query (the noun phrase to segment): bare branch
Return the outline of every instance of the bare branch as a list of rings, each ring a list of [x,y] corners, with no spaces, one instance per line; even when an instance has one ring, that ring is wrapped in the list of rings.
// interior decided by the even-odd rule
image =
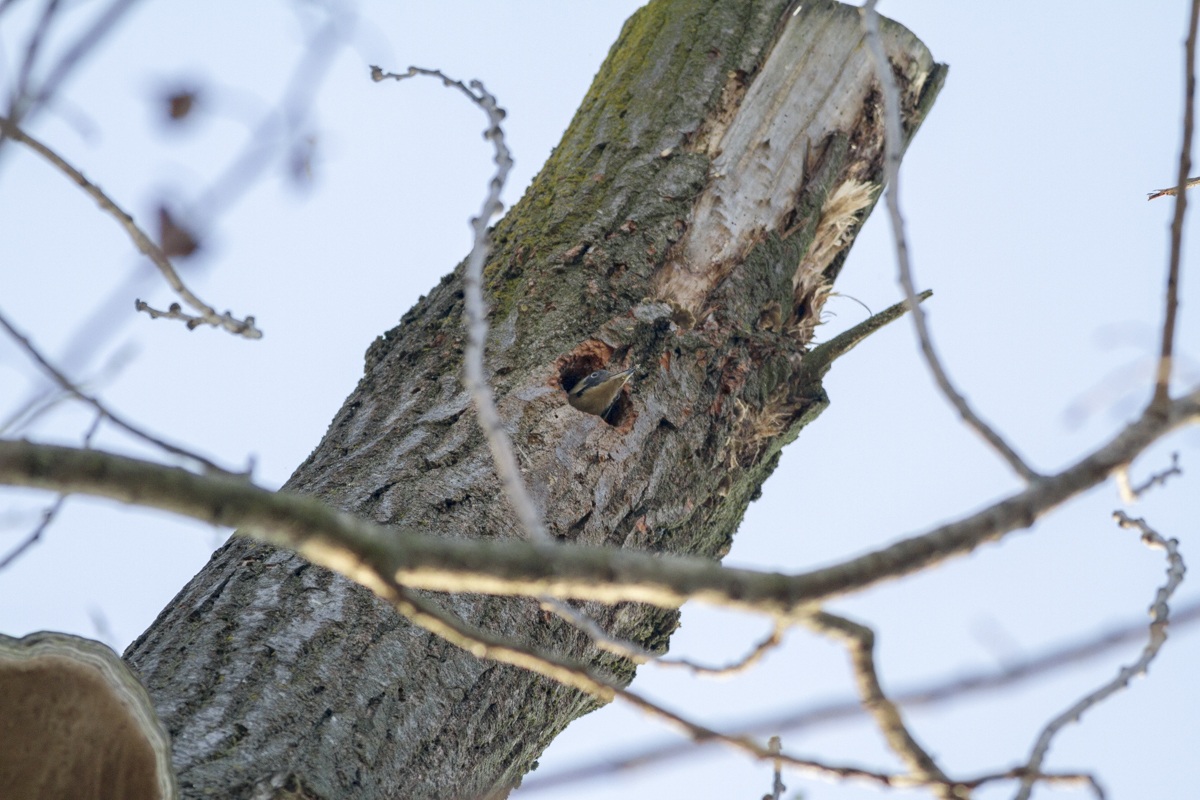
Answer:
[[[499,197],[513,163],[500,126],[506,114],[479,80],[471,81],[469,87],[439,71],[409,66],[407,73],[390,73],[372,65],[371,76],[376,83],[388,79],[399,81],[418,76],[436,77],[447,87],[457,89],[486,113],[489,124],[483,137],[492,143],[497,170],[492,178],[479,215],[471,220],[474,242],[464,270],[464,301],[468,336],[464,354],[465,383],[475,406],[480,425],[487,439],[505,494],[515,511],[527,536],[538,542],[550,541],[540,516],[524,485],[516,458],[497,409],[484,367],[484,351],[487,335],[486,309],[482,291],[482,270],[491,246],[488,222],[504,208]]]
[[[1147,199],[1150,200],[1165,196],[1176,196],[1179,192],[1179,186],[1174,186],[1157,190],[1148,193]],[[1183,188],[1186,190],[1194,187],[1200,184],[1200,177],[1188,178]]]
[[[765,800],[782,800],[783,794],[787,787],[782,783],[782,763],[780,759],[776,758],[774,762],[772,789],[771,794],[763,798]],[[772,736],[769,740],[768,746],[771,753],[776,754],[781,753],[781,738],[778,736]]]
[[[383,597],[391,602],[397,610],[415,624],[466,650],[476,656],[524,668],[571,686],[604,701],[619,699],[668,724],[696,742],[718,742],[760,760],[770,759],[821,777],[839,780],[856,778],[887,786],[914,785],[904,777],[842,765],[834,765],[781,753],[778,748],[763,747],[747,737],[730,736],[691,721],[635,693],[595,676],[585,667],[557,656],[534,652],[507,640],[485,633],[387,579]]]
[[[7,117],[0,117],[0,131],[14,140],[25,144],[66,175],[123,227],[137,248],[157,266],[169,285],[185,302],[199,313],[203,323],[249,339],[260,339],[263,333],[255,327],[253,316],[238,320],[227,313],[222,315],[198,298],[182,281],[166,253],[135,223],[133,217],[123,210],[98,187],[51,149],[25,132]]]
[[[472,218],[473,244],[464,268],[464,299],[467,342],[464,353],[464,377],[502,485],[527,537],[535,542],[553,542],[524,483],[511,441],[504,429],[486,373],[484,358],[488,330],[487,311],[482,288],[483,268],[491,249],[491,235],[488,222],[503,210],[500,197],[513,163],[501,125],[506,113],[479,80],[472,80],[468,86],[439,71],[410,66],[406,73],[396,74],[371,66],[371,77],[376,83],[389,78],[398,81],[419,76],[438,78],[446,87],[457,89],[486,114],[489,123],[483,137],[492,143],[497,170],[490,181],[479,215]],[[542,605],[581,629],[601,648],[643,663],[656,657],[634,643],[612,636],[587,615],[553,598],[541,597]]]
[[[1183,471],[1179,466],[1179,451],[1172,452],[1171,466],[1153,474],[1143,482],[1135,486],[1131,484],[1128,467],[1118,470],[1115,476],[1119,491],[1123,502],[1130,504],[1134,503],[1146,492],[1155,486],[1164,485],[1171,476],[1182,475]]]
[[[236,477],[218,474],[202,476],[180,469],[96,451],[0,440],[0,483],[96,495],[181,514],[218,525],[234,526],[263,541],[294,550],[312,562],[333,569],[375,590],[381,586],[379,576],[386,576],[409,588],[612,602],[638,601],[673,609],[688,600],[782,617],[811,609],[814,604],[914,572],[1028,526],[1055,507],[1098,484],[1171,430],[1200,420],[1200,389],[1172,403],[1166,419],[1144,416],[1078,463],[974,514],[858,558],[807,573],[788,575],[722,567],[704,558],[648,554],[618,549],[509,540],[464,540],[426,536],[373,524],[325,506],[315,499],[267,491]]]
[[[956,676],[938,678],[921,685],[894,693],[894,702],[906,707],[935,706],[979,694],[993,695],[996,689],[1021,684],[1105,654],[1145,635],[1145,622],[1138,621],[1077,641],[1071,642],[998,669],[981,670]],[[522,783],[522,789],[526,794],[593,779],[606,779],[617,773],[623,773],[693,756],[701,752],[693,743],[670,742],[599,755],[587,761],[547,775],[535,774]],[[809,735],[821,726],[838,721],[856,719],[866,713],[858,698],[847,698],[790,710],[741,724],[729,731],[735,735],[800,730]],[[1177,629],[1200,622],[1200,601],[1176,610],[1171,623]]]
[[[958,784],[970,790],[989,783],[1028,779],[1036,783],[1042,783],[1072,787],[1089,787],[1097,800],[1105,800],[1106,794],[1095,776],[1089,773],[1049,773],[1031,772],[1022,766],[1001,772],[987,774],[963,781]]]
[[[547,597],[539,597],[539,604],[545,610],[555,614],[579,629],[589,637],[596,646],[602,650],[624,657],[639,665],[651,662],[662,663],[656,654],[630,641],[611,635],[594,619],[582,611],[576,609],[563,601]]]
[[[34,96],[28,98],[28,105],[18,112],[18,117],[23,117],[30,110],[42,105],[55,95],[58,89],[70,74],[107,35],[138,0],[114,0],[109,7],[99,14],[92,25],[83,31],[55,65]]]
[[[729,677],[745,671],[760,662],[766,654],[780,645],[789,626],[787,622],[777,619],[771,633],[759,642],[743,658],[722,667],[707,666],[685,659],[659,659],[653,663],[661,666],[680,667],[690,670],[693,674],[709,677]]]
[[[228,311],[215,317],[191,315],[182,311],[180,304],[172,303],[166,311],[156,309],[138,298],[135,302],[135,309],[148,314],[151,319],[163,318],[183,321],[189,330],[193,330],[203,325],[213,325],[224,328],[234,333],[245,335],[249,338],[261,338],[261,333],[257,336],[247,334],[255,325],[255,316],[248,316],[243,320],[238,320]]]
[[[50,0],[44,6],[41,14],[27,42],[15,86],[11,96],[9,113],[21,113],[21,107],[29,96],[29,89],[34,68],[40,51],[61,8],[61,0]]]
[[[50,506],[42,512],[42,518],[30,533],[16,546],[0,559],[0,571],[4,570],[20,557],[30,548],[39,541],[44,532],[54,520],[65,503],[67,494],[59,494]]]
[[[1084,713],[1128,686],[1133,678],[1144,674],[1166,641],[1169,616],[1168,601],[1181,583],[1186,570],[1175,539],[1167,540],[1147,525],[1143,519],[1132,519],[1119,509],[1113,515],[1120,527],[1141,530],[1143,544],[1166,551],[1168,565],[1166,582],[1157,591],[1150,609],[1152,620],[1149,629],[1149,637],[1140,657],[1130,665],[1121,668],[1113,679],[1082,698],[1047,724],[1039,736],[1023,769],[1025,773],[1015,800],[1028,800],[1054,736],[1066,725],[1080,720]]]
[[[1154,391],[1149,408],[1154,413],[1164,413],[1170,401],[1169,395],[1178,302],[1178,293],[1182,248],[1183,226],[1187,205],[1186,193],[1187,175],[1191,168],[1191,150],[1194,125],[1196,76],[1195,71],[1197,28],[1200,21],[1200,0],[1193,0],[1185,49],[1185,105],[1174,213],[1171,225],[1171,241],[1160,352]]]
[[[114,456],[19,442],[0,442],[0,482],[95,492],[102,486],[109,497],[187,513],[220,524],[238,524],[268,540],[292,546],[314,562],[336,569],[389,598],[396,582],[412,584],[411,577],[430,574],[419,566],[433,554],[440,556],[434,573],[446,575],[448,562],[456,561],[460,580],[451,585],[427,585],[427,589],[492,591],[509,580],[505,593],[544,594],[553,592],[613,602],[627,598],[674,605],[689,597],[777,614],[805,607],[822,591],[849,591],[859,587],[852,584],[833,590],[830,585],[843,579],[840,567],[792,577],[726,569],[700,559],[656,557],[610,550],[520,542],[468,542],[420,537],[379,527],[327,508],[312,499],[270,493],[223,476],[204,477]],[[1105,463],[1109,472],[1148,443],[1147,435],[1200,417],[1199,394],[1174,403],[1168,422],[1144,417],[1075,468],[1025,490],[1026,500],[1053,490],[1078,492],[1089,486],[1083,476]],[[787,763],[843,777],[854,776],[891,785],[908,784],[910,778],[820,764],[790,757]],[[696,727],[688,734],[699,740],[717,739],[764,759],[774,756],[751,743]],[[529,556],[546,561],[539,580],[512,583],[512,568]],[[1009,516],[1003,502],[975,520],[985,528]],[[912,558],[912,541],[874,555],[870,559]],[[540,656],[495,650],[503,656],[534,661]],[[474,583],[460,579],[468,571],[487,577]],[[1057,776],[1055,780],[1089,780],[1087,776]],[[686,729],[687,723],[668,713],[667,719]],[[624,698],[651,711],[636,696]],[[934,533],[952,534],[953,524]],[[575,674],[571,686],[587,681]]]
[[[68,76],[105,37],[131,8],[136,0],[115,0],[95,18],[94,22],[83,31],[50,69],[48,76],[35,91],[32,87],[32,78],[42,46],[49,37],[51,28],[61,17],[63,5],[59,0],[48,0],[25,45],[24,54],[15,85],[9,96],[8,107],[5,114],[15,126],[45,106]],[[0,125],[0,147],[12,136],[8,128]],[[0,14],[4,13],[11,4],[0,2]]]
[[[1036,483],[1042,476],[1030,467],[1000,435],[972,410],[966,399],[953,385],[934,348],[923,309],[920,307],[913,279],[903,218],[899,204],[899,169],[904,143],[904,136],[900,113],[900,96],[891,67],[878,32],[878,16],[875,9],[876,0],[867,0],[862,10],[868,48],[875,62],[875,69],[882,93],[885,122],[885,158],[886,204],[891,220],[900,281],[909,305],[922,352],[938,387],[969,427],[974,430],[1028,483]]]
[[[939,797],[949,800],[964,797],[932,758],[908,731],[898,708],[884,693],[879,681],[874,659],[874,632],[867,627],[843,617],[824,612],[819,612],[801,620],[811,629],[844,644],[849,652],[861,703],[873,718],[888,745],[920,783],[937,785],[935,791]]]
[[[488,659],[528,669],[586,693],[604,702],[610,702],[621,690],[603,679],[595,676],[583,665],[546,653],[535,652],[512,641],[483,632],[433,603],[420,597],[394,581],[383,576],[380,595],[391,602],[399,612],[415,624],[482,659]]]
[[[222,172],[189,208],[195,213],[211,218],[234,203],[257,179],[272,162],[280,144],[295,146],[298,135],[305,130],[304,125],[317,93],[316,89],[340,53],[341,46],[355,28],[352,12],[347,10],[351,7],[330,3],[306,4],[296,11],[324,10],[327,16],[324,22],[305,42],[302,55],[293,68],[277,106],[266,113],[250,135],[244,148],[228,164]]]
[[[846,330],[827,341],[815,346],[805,355],[802,365],[807,380],[817,381],[827,374],[833,363],[871,335],[902,316],[909,310],[909,300],[906,299],[891,306]],[[933,296],[932,290],[925,290],[915,295],[915,302],[919,303]]]
[[[171,454],[190,459],[210,471],[230,475],[236,474],[217,465],[204,457],[152,435],[115,414],[97,398],[84,392],[53,365],[32,343],[29,339],[12,326],[4,314],[0,311],[0,325],[40,368],[66,392],[76,397],[96,410],[100,415],[128,433]]]
[[[44,510],[40,521],[26,538],[0,560],[0,572],[8,567],[26,551],[39,541],[45,530],[51,525],[65,503],[69,494],[61,493],[56,498],[53,503]],[[97,413],[83,438],[83,448],[90,448],[94,436],[104,418],[103,414]]]
[[[28,399],[10,413],[8,417],[0,420],[0,436],[13,435],[32,426],[35,422],[61,404],[73,400],[73,394],[56,385],[49,385],[31,391]],[[133,346],[125,346],[113,353],[100,368],[82,380],[74,382],[74,386],[90,391],[105,385],[122,371],[132,358],[134,350]]]
[[[790,624],[782,619],[776,619],[772,632],[752,648],[743,658],[721,667],[714,667],[683,659],[664,658],[630,641],[612,636],[591,617],[562,601],[544,597],[539,599],[542,608],[558,615],[588,635],[596,646],[605,651],[624,657],[639,665],[651,663],[657,666],[683,668],[698,676],[726,678],[745,671],[760,662],[767,653],[782,643],[783,636]]]

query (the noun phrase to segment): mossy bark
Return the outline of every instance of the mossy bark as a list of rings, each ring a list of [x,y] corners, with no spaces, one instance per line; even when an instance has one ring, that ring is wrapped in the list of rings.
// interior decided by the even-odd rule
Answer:
[[[560,144],[524,197],[497,225],[484,279],[492,322],[486,363],[506,426],[549,532],[563,540],[720,558],[780,452],[828,402],[818,380],[801,368],[823,300],[880,182],[882,135],[878,99],[854,9],[829,2],[806,3],[798,15],[783,0],[657,0],[630,18]],[[171,734],[183,796],[430,797],[477,796],[513,787],[563,726],[596,706],[594,699],[527,672],[479,660],[408,624],[363,588],[286,553],[236,537],[219,551],[125,655],[143,677]],[[319,445],[286,485],[374,521],[445,536],[476,538],[520,536],[459,377],[464,333],[461,265],[369,348],[363,377]],[[635,672],[629,661],[598,651],[583,634],[544,613],[535,600],[454,596],[440,602],[480,627],[581,662],[613,681],[627,683]],[[908,132],[915,131],[945,75],[911,33],[891,24],[884,33],[905,93]],[[641,365],[608,421],[568,407],[562,387],[594,367]],[[678,613],[632,605],[588,605],[587,612],[614,634],[664,652]],[[769,68],[795,71],[794,97],[755,90]],[[772,197],[756,197],[740,178],[752,170],[775,169]],[[695,252],[716,231],[724,256],[709,263]],[[748,113],[771,123],[773,142],[755,140]],[[838,110],[787,123],[790,107]],[[858,204],[838,205],[846,187],[860,188]]]

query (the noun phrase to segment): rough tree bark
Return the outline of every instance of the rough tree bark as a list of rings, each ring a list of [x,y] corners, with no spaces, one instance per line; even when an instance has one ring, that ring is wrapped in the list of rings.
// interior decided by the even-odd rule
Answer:
[[[657,0],[631,17],[560,144],[520,203],[498,225],[484,277],[492,324],[486,362],[508,432],[517,444],[526,478],[552,535],[573,542],[722,557],[746,508],[777,463],[779,452],[828,403],[822,388],[801,367],[824,301],[856,230],[878,195],[882,154],[882,114],[856,8],[808,1],[798,13],[785,0]],[[368,591],[290,554],[234,536],[125,654],[144,680],[173,739],[175,762],[184,796],[472,797],[515,786],[554,736],[596,701],[529,672],[479,660],[406,623]],[[451,537],[519,537],[461,380],[463,292],[460,266],[368,349],[363,377],[316,449],[285,486],[372,520]],[[594,648],[586,636],[542,612],[533,600],[455,596],[438,600],[476,625],[573,659],[622,684],[633,678],[632,663]],[[904,93],[908,136],[915,131],[945,77],[922,44],[897,24],[884,24],[885,42]],[[635,382],[606,421],[568,407],[562,387],[598,366],[639,364]],[[663,652],[678,614],[631,604],[613,608],[590,604],[586,610],[614,634]]]

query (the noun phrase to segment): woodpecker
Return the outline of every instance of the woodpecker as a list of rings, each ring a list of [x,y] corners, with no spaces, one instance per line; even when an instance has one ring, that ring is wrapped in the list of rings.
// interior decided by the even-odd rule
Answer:
[[[625,370],[616,372],[600,369],[575,383],[567,393],[569,403],[576,409],[603,417],[608,413],[622,387],[632,376],[638,366],[634,366]]]

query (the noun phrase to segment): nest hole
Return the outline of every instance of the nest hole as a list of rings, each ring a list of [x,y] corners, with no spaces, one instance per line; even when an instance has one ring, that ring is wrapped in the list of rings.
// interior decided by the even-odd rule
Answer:
[[[559,383],[564,392],[568,392],[579,382],[595,371],[601,369],[619,369],[617,365],[608,366],[597,356],[591,353],[582,353],[566,357],[559,371]],[[611,407],[601,418],[611,426],[620,427],[634,418],[633,405],[630,395],[630,385],[628,381],[618,394]]]

